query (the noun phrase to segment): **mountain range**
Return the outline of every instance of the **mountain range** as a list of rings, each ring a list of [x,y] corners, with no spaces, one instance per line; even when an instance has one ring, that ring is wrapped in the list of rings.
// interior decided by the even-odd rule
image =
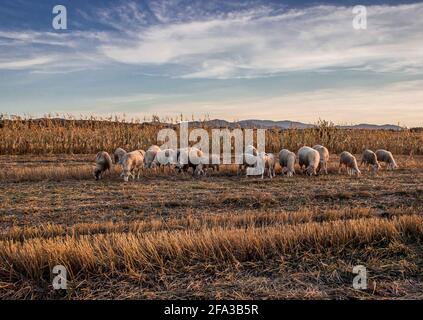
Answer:
[[[287,120],[278,121],[266,120],[259,120],[255,119],[249,120],[245,120],[230,122],[225,120],[215,119],[211,120],[205,121],[206,124],[212,127],[223,127],[234,128],[238,127],[245,128],[252,128],[269,129],[274,128],[285,129],[294,128],[301,129],[310,128],[316,126],[315,124],[311,124]],[[346,129],[358,129],[381,130],[400,130],[403,128],[397,125],[387,124],[381,125],[369,124],[361,123],[363,124],[351,125],[338,125],[335,127]],[[189,124],[195,126],[201,123],[197,121],[194,121]]]

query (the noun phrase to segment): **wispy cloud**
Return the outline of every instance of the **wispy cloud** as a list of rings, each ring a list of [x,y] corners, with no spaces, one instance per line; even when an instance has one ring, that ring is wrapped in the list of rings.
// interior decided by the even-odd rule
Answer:
[[[139,30],[136,37],[128,39],[126,44],[108,44],[100,47],[100,51],[106,56],[118,62],[130,64],[179,64],[190,67],[191,72],[174,75],[189,78],[223,78],[259,76],[289,71],[326,69],[331,68],[357,68],[364,67],[370,70],[387,72],[400,71],[398,72],[422,71],[423,63],[423,22],[420,18],[423,14],[423,4],[393,6],[368,6],[368,30],[357,31],[352,28],[353,13],[350,7],[320,6],[297,10],[291,10],[274,15],[270,9],[244,12],[234,15],[212,18],[206,20],[153,26]]]
[[[0,33],[0,39],[10,42],[2,45],[0,68],[16,65],[22,60],[37,61],[49,53],[60,54],[63,68],[70,70],[116,63],[140,66],[155,66],[174,65],[182,67],[172,73],[172,77],[191,78],[252,78],[291,71],[308,70],[316,71],[343,68],[369,70],[377,72],[423,73],[423,67],[423,4],[388,6],[368,6],[368,30],[357,31],[352,28],[353,13],[351,7],[323,6],[286,10],[282,7],[261,6],[223,13],[219,12],[205,14],[200,8],[194,6],[187,9],[192,15],[183,15],[167,2],[152,2],[148,10],[133,1],[110,9],[100,9],[90,13],[103,24],[113,29],[99,32],[37,33],[26,32]],[[14,48],[23,46],[35,47],[35,54],[22,57],[13,54]],[[57,70],[53,60],[42,64],[42,72],[50,65]],[[28,69],[34,70],[39,64],[28,63]]]
[[[0,69],[13,70],[25,69],[32,68],[48,64],[49,63],[54,61],[55,59],[51,57],[35,57],[37,58],[23,59],[10,61],[2,62],[0,59]]]

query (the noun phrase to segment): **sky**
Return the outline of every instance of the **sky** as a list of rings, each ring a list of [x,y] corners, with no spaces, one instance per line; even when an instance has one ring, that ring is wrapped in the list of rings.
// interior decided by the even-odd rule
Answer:
[[[142,118],[154,115],[173,117],[182,114],[187,117],[235,120],[251,119],[288,120],[314,123],[323,118],[339,124],[373,123],[378,124],[398,124],[411,127],[423,125],[423,3],[419,1],[362,0],[354,1],[174,0],[129,1],[79,0],[2,0],[0,6],[0,113],[11,115],[42,116],[46,114],[71,114],[77,117],[89,115],[105,116],[125,114],[127,118]],[[60,4],[67,8],[67,30],[54,30],[52,22],[54,18],[53,7]],[[364,5],[367,12],[367,28],[358,30],[353,27],[355,5]]]

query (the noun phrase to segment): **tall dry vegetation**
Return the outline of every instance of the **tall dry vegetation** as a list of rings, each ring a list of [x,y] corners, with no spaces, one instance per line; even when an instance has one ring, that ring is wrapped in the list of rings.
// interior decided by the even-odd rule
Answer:
[[[10,119],[0,115],[0,154],[16,155],[21,154],[93,154],[100,150],[112,151],[119,146],[129,150],[142,149],[156,143],[157,132],[161,129],[167,127],[178,129],[175,119],[159,119],[155,116],[152,123],[143,123],[139,120],[132,120],[128,122],[124,119],[114,118],[89,118],[78,120],[69,117],[65,119],[54,118],[32,119]],[[325,121],[320,121],[316,127],[307,129],[291,129],[285,130],[275,129],[267,130],[266,137],[266,150],[270,152],[276,152],[283,148],[297,150],[304,145],[324,144],[333,152],[338,153],[347,150],[353,153],[360,153],[366,148],[376,149],[381,148],[389,149],[395,154],[423,154],[423,132],[406,129],[400,131],[376,130],[341,129]],[[204,120],[199,125],[206,129],[211,130]],[[163,124],[163,120],[165,120],[169,124]]]
[[[109,229],[110,233],[76,234],[55,237],[49,238],[49,234],[39,234],[40,238],[31,238],[24,241],[0,240],[0,279],[17,280],[22,276],[38,281],[48,281],[52,267],[59,263],[65,265],[72,275],[97,273],[113,275],[119,272],[132,273],[143,270],[145,275],[160,270],[164,272],[174,272],[196,264],[214,265],[216,267],[271,260],[278,261],[289,255],[300,256],[304,254],[331,254],[345,250],[356,250],[370,245],[387,246],[392,243],[420,242],[423,238],[423,217],[416,215],[403,215],[390,220],[371,217],[360,218],[358,214],[359,219],[321,222],[283,221],[263,227],[252,226],[237,228],[237,221],[227,221],[228,226],[218,226],[214,225],[177,231],[159,230],[145,233],[142,229],[117,230]]]

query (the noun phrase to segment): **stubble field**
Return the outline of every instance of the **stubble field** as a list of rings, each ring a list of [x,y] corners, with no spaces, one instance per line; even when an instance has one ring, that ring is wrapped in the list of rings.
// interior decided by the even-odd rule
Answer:
[[[207,177],[195,178],[170,172],[156,174],[147,172],[138,180],[123,183],[117,166],[112,174],[98,182],[92,178],[93,155],[55,155],[39,156],[21,155],[17,156],[0,156],[0,298],[145,299],[189,298],[270,299],[338,299],[423,298],[423,156],[396,156],[400,169],[393,171],[382,170],[376,177],[365,171],[360,179],[337,173],[338,155],[331,156],[329,176],[309,177],[299,174],[291,178],[279,176],[272,180],[253,177],[237,177],[233,168],[228,167]],[[52,268],[60,264],[68,269],[68,290],[54,290],[52,286]],[[354,290],[352,268],[363,264],[368,270],[368,289]]]

